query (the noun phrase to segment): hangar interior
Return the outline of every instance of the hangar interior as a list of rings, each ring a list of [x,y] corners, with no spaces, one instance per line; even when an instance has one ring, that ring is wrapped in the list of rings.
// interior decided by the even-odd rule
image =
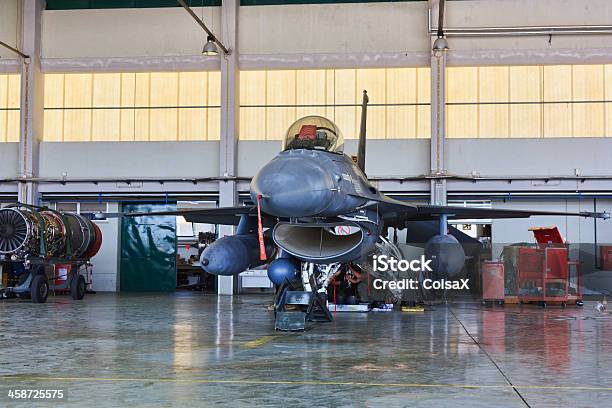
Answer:
[[[433,50],[439,1],[229,0],[190,0],[186,2],[232,52],[218,56],[201,55],[207,35],[175,0],[150,0],[6,0],[0,1],[0,41],[28,56],[23,58],[0,46],[0,201],[3,206],[17,201],[84,213],[234,206],[249,199],[249,180],[279,152],[288,126],[303,115],[321,115],[333,120],[344,133],[346,154],[357,154],[362,90],[369,91],[366,172],[379,190],[395,198],[416,203],[571,212],[612,210],[612,47],[612,4],[605,0],[479,0],[447,1],[444,15],[448,50]],[[423,406],[431,406],[429,390],[368,385],[370,370],[393,382],[487,383],[490,373],[480,367],[491,357],[520,356],[522,344],[511,342],[510,330],[500,346],[499,320],[481,312],[439,310],[422,320],[402,321],[402,315],[366,320],[339,321],[332,331],[306,333],[305,338],[317,345],[312,367],[325,368],[325,383],[339,376],[338,394],[325,384],[323,394],[332,405],[341,405],[352,386],[364,390],[354,404],[397,404],[425,393]],[[153,348],[171,348],[172,357],[151,353],[153,359],[132,372],[103,369],[111,376],[146,376],[155,362],[154,377],[180,377],[193,365],[217,364],[211,374],[223,378],[233,369],[222,362],[244,365],[235,385],[199,382],[165,385],[147,398],[194,398],[190,387],[206,387],[215,403],[227,403],[223,396],[234,388],[246,393],[236,401],[267,401],[265,392],[286,393],[283,403],[304,404],[292,395],[291,386],[307,392],[317,389],[317,375],[301,383],[283,382],[246,391],[251,375],[261,375],[272,343],[291,355],[287,368],[279,369],[278,377],[293,379],[290,368],[307,360],[302,340],[268,338],[263,298],[208,296],[201,308],[193,298],[144,295],[133,300]],[[155,226],[146,231],[173,243],[167,254],[138,266],[140,247],[130,243],[139,237],[117,218],[94,220],[104,235],[101,251],[93,258],[92,319],[109,320],[96,307],[105,307],[105,292],[175,291],[176,270],[196,252],[198,234],[229,235],[233,227],[193,224],[171,216],[162,232]],[[612,290],[612,256],[606,265],[601,248],[612,244],[612,224],[605,220],[560,216],[486,221],[493,259],[499,258],[506,244],[534,241],[530,226],[556,226],[572,248],[571,257],[583,264],[582,286],[595,295]],[[393,361],[393,343],[382,343],[383,359],[361,338],[354,346],[367,357],[332,360],[335,336],[359,337],[363,330],[384,330],[404,324],[401,336],[426,349],[426,340],[415,333],[440,325],[431,340],[446,350],[441,361],[431,356],[418,364],[439,367],[417,381]],[[572,367],[582,374],[603,361],[589,355],[583,368],[546,359],[547,369],[560,371],[562,382],[545,390],[518,389],[500,376],[488,388],[471,391],[460,386],[439,389],[448,404],[500,396],[504,402],[546,407],[554,386],[566,386]],[[492,347],[485,356],[463,343],[463,324],[498,328],[488,333]],[[250,289],[244,277],[218,276],[207,287],[221,295],[236,295]],[[606,380],[583,381],[595,391],[567,389],[558,392],[569,401],[574,396],[608,400]],[[214,342],[209,332],[238,342],[211,357],[195,349],[196,342]],[[137,336],[115,341],[94,358],[117,360],[116,347],[125,355],[138,346]],[[164,324],[148,332],[146,310],[153,305],[172,324],[170,341]],[[112,297],[113,330],[121,331],[130,301]],[[583,343],[599,349],[610,326],[580,322],[597,332]],[[540,330],[543,323],[537,311],[525,315],[532,330]],[[560,322],[561,334],[549,328],[548,336],[565,339],[574,328]],[[507,362],[515,383],[520,383],[521,361]],[[80,322],[76,329],[98,333],[104,325]],[[457,225],[473,234],[484,229],[466,219]],[[31,313],[61,325],[61,318],[39,309]],[[122,403],[130,401],[127,385],[116,394]],[[357,370],[355,377],[343,377],[335,368]],[[99,381],[101,395],[113,388],[115,383]],[[530,356],[551,351],[543,341]],[[45,334],[52,345],[63,341],[57,334]],[[74,382],[75,394],[88,384]],[[35,322],[31,328],[40,334],[44,329]],[[253,334],[243,331],[250,323],[254,322]],[[82,375],[95,381],[95,370]],[[252,308],[239,318],[239,309]]]

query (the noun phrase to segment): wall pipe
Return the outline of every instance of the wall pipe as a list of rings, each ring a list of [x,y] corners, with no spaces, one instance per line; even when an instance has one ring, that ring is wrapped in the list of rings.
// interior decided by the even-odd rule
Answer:
[[[612,34],[612,25],[563,25],[559,26],[515,26],[493,27],[443,27],[444,36],[466,37],[495,36],[526,36],[549,35],[584,35],[607,34]],[[428,30],[430,35],[437,36],[439,31],[439,27],[433,27],[432,20],[432,12],[431,7],[428,10]]]
[[[217,177],[189,178],[190,177],[97,177],[77,178],[55,177],[21,177],[0,179],[0,183],[21,183],[25,182],[54,183],[64,184],[73,183],[134,182],[181,182],[190,183],[224,181],[250,181],[253,177],[227,176],[219,176]],[[435,179],[442,179],[477,182],[480,181],[549,181],[572,180],[576,181],[597,180],[612,180],[612,175],[586,175],[574,176],[570,175],[534,176],[468,176],[447,174],[445,175],[432,175],[427,174],[415,176],[386,176],[370,177],[369,181],[396,181],[400,182],[411,181],[419,181]]]

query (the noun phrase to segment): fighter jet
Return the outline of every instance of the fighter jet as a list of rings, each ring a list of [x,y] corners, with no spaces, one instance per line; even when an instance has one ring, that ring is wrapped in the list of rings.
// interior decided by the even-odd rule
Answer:
[[[150,213],[128,213],[123,216],[156,215],[181,215],[187,222],[236,225],[236,234],[217,239],[201,253],[200,264],[206,272],[217,275],[236,275],[250,268],[268,263],[268,275],[273,282],[279,284],[300,276],[300,264],[327,265],[360,261],[371,252],[389,228],[406,229],[411,241],[423,243],[426,252],[433,258],[442,278],[456,276],[461,270],[466,257],[464,247],[471,239],[456,229],[447,225],[449,219],[525,218],[536,215],[573,216],[608,218],[609,214],[585,212],[569,213],[523,210],[491,209],[427,205],[417,205],[392,199],[381,192],[368,179],[365,173],[367,94],[364,90],[358,150],[356,161],[343,152],[343,137],[339,128],[329,119],[319,116],[305,116],[291,125],[286,134],[281,152],[257,172],[250,185],[251,204],[225,208],[191,209]]]

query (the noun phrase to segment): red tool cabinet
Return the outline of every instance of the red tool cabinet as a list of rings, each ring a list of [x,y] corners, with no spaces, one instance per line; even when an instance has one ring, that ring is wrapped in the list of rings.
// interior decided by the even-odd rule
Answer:
[[[482,288],[483,292],[482,299],[483,303],[490,301],[496,301],[500,303],[504,302],[504,264],[501,262],[496,262],[486,261],[482,263]]]
[[[519,249],[518,262],[518,281],[519,291],[518,295],[520,303],[533,302],[541,302],[544,307],[548,301],[559,301],[564,307],[568,299],[568,281],[569,275],[568,250],[557,228],[551,228],[534,228],[530,229],[533,233],[539,245],[535,248],[526,247]]]

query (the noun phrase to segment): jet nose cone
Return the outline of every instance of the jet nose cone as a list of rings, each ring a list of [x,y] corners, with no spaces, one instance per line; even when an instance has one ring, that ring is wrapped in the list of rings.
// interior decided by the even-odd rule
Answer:
[[[328,207],[332,199],[334,187],[335,187],[332,172],[329,168],[325,168],[316,156],[313,156],[311,152],[296,154],[292,151],[292,154],[280,155],[261,169],[251,182],[251,191],[252,199],[256,202],[258,193],[262,196],[261,203],[262,210],[269,214],[281,217],[303,217],[319,215]]]

